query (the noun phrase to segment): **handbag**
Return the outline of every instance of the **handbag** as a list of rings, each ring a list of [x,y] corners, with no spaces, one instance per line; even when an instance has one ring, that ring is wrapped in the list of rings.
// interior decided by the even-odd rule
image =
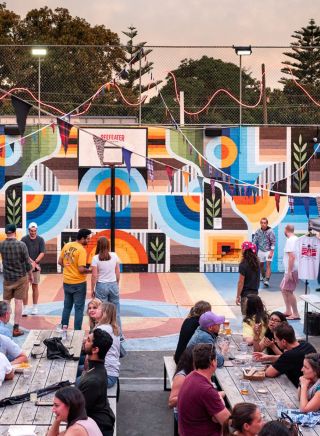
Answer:
[[[303,435],[299,428],[299,425],[293,421],[291,417],[286,413],[285,412],[281,412],[281,417],[277,419],[280,422],[289,430],[292,435],[293,436],[303,436]]]
[[[46,345],[47,349],[47,358],[51,360],[56,359],[58,359],[79,360],[79,357],[74,357],[64,345],[62,342],[62,338],[60,337],[55,337],[51,338],[48,338],[43,341],[44,345]]]

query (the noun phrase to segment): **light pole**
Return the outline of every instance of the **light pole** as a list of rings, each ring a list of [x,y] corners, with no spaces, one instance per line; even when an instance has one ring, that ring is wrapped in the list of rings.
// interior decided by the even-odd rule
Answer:
[[[242,56],[248,56],[252,54],[252,50],[251,45],[249,46],[233,46],[234,49],[236,53],[239,57],[239,98],[240,102],[239,113],[239,124],[241,127],[242,123],[242,73]]]
[[[44,56],[46,56],[47,52],[47,48],[32,48],[32,55],[38,57],[38,124],[40,127],[41,117],[41,106],[40,102],[41,96],[41,61]]]

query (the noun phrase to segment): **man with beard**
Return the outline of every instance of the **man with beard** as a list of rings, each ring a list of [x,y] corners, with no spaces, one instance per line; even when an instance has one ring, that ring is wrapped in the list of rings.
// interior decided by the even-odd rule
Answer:
[[[87,229],[82,229],[78,231],[76,242],[70,242],[65,244],[61,252],[58,262],[63,268],[64,305],[61,322],[62,326],[68,326],[71,311],[74,305],[75,310],[74,329],[77,330],[81,330],[85,303],[87,283],[86,282],[86,274],[91,273],[91,268],[86,268],[87,260],[87,253],[84,247],[88,245],[91,233],[91,230]]]
[[[88,355],[89,367],[88,371],[83,373],[78,384],[78,388],[83,394],[85,398],[87,415],[93,419],[98,425],[103,436],[112,436],[115,419],[114,415],[110,407],[107,397],[107,375],[104,364],[105,357],[111,346],[113,341],[111,336],[106,332],[100,329],[95,329],[87,338],[84,345],[84,352]]]

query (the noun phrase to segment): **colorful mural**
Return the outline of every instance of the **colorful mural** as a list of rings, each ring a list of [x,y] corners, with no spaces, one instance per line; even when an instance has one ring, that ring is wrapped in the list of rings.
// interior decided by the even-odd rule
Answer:
[[[266,216],[275,231],[278,242],[272,266],[274,271],[282,271],[282,254],[284,242],[284,227],[286,223],[293,223],[300,234],[307,231],[307,218],[318,216],[317,196],[320,189],[320,157],[313,139],[317,134],[317,127],[238,127],[226,128],[206,127],[202,129],[187,128],[182,134],[178,129],[132,126],[140,134],[134,139],[138,143],[147,135],[146,157],[153,161],[152,173],[147,170],[145,157],[140,156],[138,168],[133,165],[129,174],[124,161],[114,170],[115,202],[115,246],[124,271],[148,272],[191,271],[237,271],[243,241],[251,238],[259,223],[261,217]],[[57,131],[50,126],[32,134],[32,127],[27,128],[28,138],[22,142],[13,127],[0,126],[0,229],[7,223],[15,222],[22,236],[30,221],[37,222],[40,234],[44,237],[49,248],[43,271],[57,271],[57,258],[64,243],[75,237],[77,229],[86,227],[93,230],[94,234],[87,256],[92,256],[97,238],[101,235],[110,236],[111,214],[111,170],[108,166],[86,167],[86,152],[83,143],[81,165],[79,165],[79,131],[75,126],[71,129],[67,150],[62,147]],[[131,130],[125,128],[126,136],[133,138]],[[108,162],[108,146],[102,161]],[[90,132],[90,127],[82,126],[85,131]],[[93,142],[90,154],[96,149]],[[88,162],[101,160],[92,157]],[[120,137],[118,128],[114,137]],[[146,149],[141,141],[141,150]],[[86,142],[91,138],[87,133]],[[103,127],[107,131],[113,128]]]

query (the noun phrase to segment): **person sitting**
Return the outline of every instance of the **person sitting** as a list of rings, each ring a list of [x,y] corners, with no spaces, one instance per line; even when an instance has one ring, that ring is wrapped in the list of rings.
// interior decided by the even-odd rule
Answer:
[[[305,413],[308,412],[318,412],[320,409],[320,353],[307,354],[304,359],[302,370],[303,375],[300,378],[299,403],[300,411]]]
[[[283,423],[277,420],[273,421],[270,421],[265,424],[262,429],[259,433],[258,436],[297,436],[297,432],[292,429],[291,430]]]
[[[12,329],[7,328],[7,323],[9,322],[11,313],[11,307],[9,303],[5,301],[0,301],[0,334],[1,334],[10,338],[12,338]]]
[[[104,364],[105,357],[111,346],[113,341],[110,335],[106,332],[100,329],[96,329],[88,335],[84,347],[85,352],[88,356],[89,366],[89,370],[83,373],[79,382],[78,387],[85,399],[87,415],[96,422],[104,436],[113,436],[113,430],[115,419],[114,415],[110,407],[107,397],[107,375]]]
[[[211,311],[211,303],[202,300],[195,303],[195,305],[191,308],[187,318],[184,320],[180,330],[178,342],[176,350],[174,356],[174,360],[177,365],[183,352],[186,348],[188,343],[195,331],[199,326],[199,319],[202,314],[208,311]]]
[[[176,368],[175,374],[173,378],[172,388],[170,393],[169,400],[168,404],[170,408],[174,408],[174,413],[175,419],[178,419],[178,415],[177,406],[179,392],[185,380],[187,375],[194,369],[193,362],[193,347],[187,347],[183,352]]]
[[[78,388],[70,386],[59,389],[55,394],[52,411],[55,415],[55,419],[46,436],[57,436],[61,435],[68,436],[103,436],[98,426],[94,420],[87,416],[85,405],[85,398]],[[63,421],[67,423],[67,427],[65,431],[60,432],[60,425]]]
[[[102,314],[101,318],[96,327],[97,328],[105,331],[110,334],[113,340],[112,345],[110,349],[107,353],[105,359],[105,366],[107,373],[107,387],[110,388],[115,385],[118,381],[120,364],[120,329],[116,322],[116,307],[113,303],[107,302],[109,303],[102,303],[101,308]]]
[[[242,325],[243,331],[243,337],[248,345],[253,345],[255,350],[264,336],[266,332],[268,324],[268,314],[263,303],[261,299],[258,295],[252,294],[248,294],[247,296],[245,308],[245,314]]]
[[[11,339],[4,335],[0,334],[0,352],[2,352],[7,358],[12,365],[20,363],[27,362],[28,360],[27,356],[26,355],[16,343]]]
[[[89,330],[91,333],[96,326],[101,318],[102,315],[101,310],[102,301],[101,300],[97,298],[92,298],[88,303],[87,310],[87,314],[89,318],[89,326],[90,330]]]
[[[187,347],[193,346],[200,343],[207,343],[215,345],[217,340],[218,334],[220,329],[220,325],[224,323],[226,317],[217,315],[210,311],[208,311],[201,315],[199,319],[199,327],[195,331],[193,335],[188,343]],[[222,354],[217,352],[217,364],[219,368],[223,366],[224,362],[224,358],[223,354],[225,350],[221,349]]]
[[[5,355],[1,352],[0,353],[0,387],[4,380],[10,380],[14,378],[14,371],[11,364]]]
[[[302,374],[301,370],[302,368],[305,355],[311,353],[316,353],[315,348],[309,343],[304,341],[298,342],[296,338],[294,330],[290,324],[283,322],[275,328],[274,334],[275,336],[275,340],[280,349],[284,350],[283,354],[279,356],[278,360],[268,367],[265,373],[266,377],[276,377],[282,374],[286,374],[290,381],[298,388],[299,383],[299,379]],[[254,357],[259,361],[259,355]]]
[[[273,311],[270,316],[268,322],[268,326],[264,336],[261,341],[254,344],[254,351],[258,351],[265,352],[269,356],[268,359],[269,361],[273,361],[277,360],[280,355],[282,354],[282,350],[280,349],[275,341],[274,332],[275,328],[282,322],[286,322],[286,316],[282,313],[278,311]]]
[[[249,403],[239,403],[234,406],[229,417],[223,425],[223,436],[230,436],[234,435],[241,436],[256,436],[262,428],[264,424],[259,408],[255,404]]]
[[[230,414],[225,405],[218,392],[212,385],[211,378],[217,367],[215,344],[202,344],[196,344],[193,350],[193,357],[195,370],[188,375],[181,387],[178,398],[178,424],[180,436],[200,436],[204,435],[219,436],[221,435],[222,424],[226,421]]]

